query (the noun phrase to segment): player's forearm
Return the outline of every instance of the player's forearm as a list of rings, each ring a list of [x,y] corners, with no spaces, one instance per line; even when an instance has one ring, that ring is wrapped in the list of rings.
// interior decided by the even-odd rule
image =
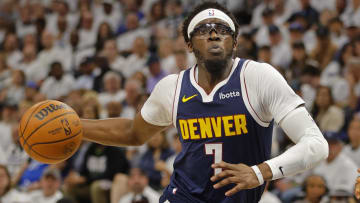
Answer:
[[[129,119],[121,118],[114,118],[110,119],[96,120],[81,119],[84,131],[84,140],[86,140],[106,145],[119,146],[137,145],[141,144],[136,138],[136,136],[131,135],[131,128],[133,121]]]
[[[328,143],[324,138],[321,132],[304,107],[302,107],[296,110],[295,110],[287,115],[280,124],[283,129],[290,139],[297,144],[290,148],[282,154],[266,162],[270,167],[273,174],[272,179],[276,179],[287,176],[293,175],[311,168],[327,158],[328,154]]]

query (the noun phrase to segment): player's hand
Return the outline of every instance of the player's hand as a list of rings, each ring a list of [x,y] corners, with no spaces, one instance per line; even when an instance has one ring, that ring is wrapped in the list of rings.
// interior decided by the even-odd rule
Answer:
[[[355,187],[355,195],[357,199],[360,199],[360,175],[358,178],[357,176]],[[360,167],[358,170],[358,173],[360,173]]]
[[[241,190],[254,188],[260,185],[260,184],[255,173],[252,168],[244,164],[232,164],[228,163],[221,161],[223,162],[217,163],[212,165],[212,168],[221,168],[222,170],[223,171],[216,175],[211,177],[211,181],[215,182],[216,181],[221,180],[213,186],[216,190],[217,189],[232,183],[237,185],[236,186],[226,192],[225,195],[228,196],[234,195],[236,193]]]

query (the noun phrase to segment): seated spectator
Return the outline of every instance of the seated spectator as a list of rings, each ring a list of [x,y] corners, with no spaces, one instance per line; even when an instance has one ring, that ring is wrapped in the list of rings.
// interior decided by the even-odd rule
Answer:
[[[35,45],[31,44],[29,44],[23,47],[23,59],[19,65],[19,69],[24,71],[27,81],[30,81],[35,82],[39,85],[42,80],[44,80],[47,75],[48,71],[46,66],[45,68],[37,59],[37,51]]]
[[[0,147],[3,151],[7,151],[8,147],[11,145],[12,141],[13,143],[11,134],[12,124],[18,120],[16,120],[17,116],[17,106],[13,104],[8,103],[4,103],[6,104],[3,104],[1,110],[0,129]]]
[[[23,191],[31,191],[35,190],[40,189],[40,185],[39,182],[42,176],[43,171],[48,167],[48,164],[44,164],[37,161],[33,159],[31,159],[27,161],[29,162],[24,163],[24,164],[21,169],[19,174],[18,174],[13,178],[14,180],[14,185],[16,185]]]
[[[302,187],[302,191],[303,191],[305,196],[298,200],[294,202],[297,203],[318,203],[325,202],[323,201],[326,200],[325,194],[326,195],[328,191],[326,183],[326,181],[322,176],[313,174],[307,177],[304,182]]]
[[[270,25],[272,26],[269,26],[269,37],[271,49],[271,64],[277,67],[283,68],[283,69],[287,67],[290,63],[291,59],[291,49],[288,43],[285,41],[283,36],[278,27],[274,25]]]
[[[132,45],[132,54],[129,55],[126,59],[126,65],[122,72],[125,78],[127,78],[132,77],[135,73],[144,69],[146,65],[146,62],[150,54],[148,50],[148,46],[145,41],[144,37],[138,36],[140,37],[136,37]]]
[[[0,95],[0,102],[4,102],[8,103],[17,104],[21,102],[19,101],[22,101],[24,97],[25,87],[26,81],[26,77],[23,71],[18,69],[12,71],[11,79],[10,80],[9,79],[7,84],[5,84],[5,88],[1,90]]]
[[[0,90],[5,87],[6,83],[6,82],[11,75],[11,71],[9,66],[7,64],[6,60],[6,56],[4,54],[0,54]]]
[[[123,108],[124,107],[122,112],[121,117],[128,118],[132,118],[134,117],[139,103],[139,98],[140,100],[142,93],[143,95],[143,90],[141,84],[138,80],[133,79],[129,79],[125,84],[125,89],[126,95],[125,100],[123,104]]]
[[[34,192],[29,193],[29,198],[31,202],[42,203],[55,203],[64,196],[62,194],[60,191],[61,179],[60,171],[57,171],[59,170],[48,167],[43,173],[40,182],[40,190],[32,191]]]
[[[103,52],[102,50],[102,55],[107,59],[111,69],[118,72],[123,73],[123,70],[127,68],[125,62],[125,58],[119,54],[116,42],[114,39],[109,39],[104,42]]]
[[[141,156],[139,166],[141,169],[145,171],[148,176],[149,180],[149,185],[156,190],[158,190],[162,188],[161,183],[161,172],[157,170],[155,166],[156,162],[160,160],[165,161],[175,153],[169,148],[168,142],[167,142],[165,133],[162,132],[154,136],[148,141],[147,145],[148,147],[147,151]]]
[[[75,82],[73,76],[68,74],[64,74],[63,68],[60,62],[54,62],[51,66],[51,71],[50,69],[49,77],[45,80],[40,89],[40,92],[46,95],[48,99],[58,99],[68,94],[74,87]]]
[[[348,192],[352,193],[354,186],[354,181],[357,176],[357,167],[355,163],[343,152],[343,144],[338,133],[330,132],[325,132],[324,135],[329,144],[329,154],[327,159],[314,168],[314,173],[324,176],[330,191],[331,192],[335,191],[337,188],[341,188]]]
[[[138,168],[131,168],[128,181],[128,185],[130,192],[122,197],[121,198],[118,202],[119,203],[155,203],[159,202],[160,194],[148,186],[149,180],[146,174],[142,169]]]
[[[270,46],[266,45],[260,47],[258,52],[257,59],[259,62],[268,63],[270,64],[271,62],[271,50]]]
[[[344,146],[344,153],[349,157],[356,163],[359,168],[360,166],[360,119],[358,115],[357,115],[355,116],[354,116],[349,125],[347,132],[348,137],[350,141],[350,143]]]
[[[23,56],[22,55],[21,51],[19,51],[19,42],[17,37],[15,33],[9,32],[5,35],[5,37],[2,46],[3,49],[2,50],[6,57],[6,64],[11,68],[16,68],[20,62]]]
[[[147,80],[147,93],[151,93],[156,84],[163,78],[168,74],[165,70],[163,70],[161,65],[159,57],[156,55],[151,55],[148,60],[147,63],[147,65],[149,69],[150,75]]]
[[[127,173],[129,168],[129,164],[122,149],[115,147],[111,147],[105,146],[95,143],[91,143],[86,153],[79,173],[73,173],[67,180],[66,196],[71,197],[80,202],[80,203],[92,201],[93,202],[109,202],[109,194],[111,186],[111,182],[113,179],[115,174],[120,173]]]
[[[100,92],[99,95],[98,99],[100,104],[103,109],[105,109],[105,108],[109,102],[123,102],[125,98],[125,92],[121,87],[122,81],[120,76],[117,72],[109,71],[104,75],[103,80],[103,92]]]
[[[337,49],[336,45],[334,45],[330,38],[329,33],[329,31],[327,27],[320,27],[316,30],[317,42],[315,48],[311,51],[310,57],[317,61],[319,63],[319,67],[323,70],[330,62],[333,58]]]
[[[170,178],[174,170],[173,165],[177,156],[181,151],[182,150],[182,146],[179,137],[180,136],[176,133],[172,136],[171,149],[173,149],[175,153],[171,156],[165,161],[160,160],[156,161],[155,165],[155,169],[159,171],[161,171],[162,175],[161,183],[162,187],[166,187],[170,182]]]
[[[314,118],[314,119],[319,126],[320,130],[325,131],[339,132],[342,127],[344,124],[344,114],[343,110],[335,105],[333,99],[332,95],[331,90],[329,87],[323,86],[319,86],[321,87],[318,87],[314,105],[312,109],[312,114]]]
[[[28,198],[25,194],[20,192],[15,189],[11,188],[11,180],[10,175],[8,170],[5,165],[0,165],[0,202],[7,203],[29,203]]]
[[[113,31],[110,25],[106,22],[102,22],[99,27],[98,31],[97,38],[95,46],[96,47],[96,51],[99,52],[103,49],[105,41],[114,37]]]
[[[301,83],[301,95],[304,101],[305,101],[305,105],[308,110],[311,111],[314,102],[316,97],[316,91],[320,84],[319,82],[320,80],[320,74],[321,72],[317,66],[315,66],[308,64],[306,66],[301,73],[300,81]]]
[[[76,80],[74,89],[81,89],[92,90],[94,86],[94,78],[96,77],[97,73],[95,64],[93,58],[87,57],[89,58],[85,58],[83,62],[80,65],[80,74],[81,74]]]

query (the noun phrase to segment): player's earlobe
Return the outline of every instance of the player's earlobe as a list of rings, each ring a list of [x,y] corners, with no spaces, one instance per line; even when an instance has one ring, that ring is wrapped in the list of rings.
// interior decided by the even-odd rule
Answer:
[[[193,51],[193,47],[191,42],[189,42],[191,41],[187,42],[187,47],[189,52],[192,53]]]

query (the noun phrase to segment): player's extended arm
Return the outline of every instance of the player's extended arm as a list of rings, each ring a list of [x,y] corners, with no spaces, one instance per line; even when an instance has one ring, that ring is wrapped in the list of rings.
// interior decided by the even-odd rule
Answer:
[[[120,146],[138,146],[143,144],[152,136],[161,131],[167,127],[162,126],[158,126],[147,123],[142,117],[140,113],[138,113],[133,120],[124,118],[116,118],[97,120],[81,119],[84,131],[84,139],[90,141],[98,143],[105,145]]]

